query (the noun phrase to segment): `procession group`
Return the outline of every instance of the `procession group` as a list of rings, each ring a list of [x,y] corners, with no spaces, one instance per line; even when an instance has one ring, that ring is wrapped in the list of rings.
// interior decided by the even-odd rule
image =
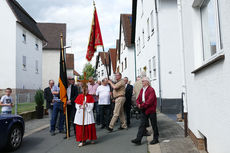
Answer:
[[[60,100],[59,95],[60,90],[53,80],[49,80],[49,86],[44,91],[44,95],[50,119],[50,132],[53,137],[55,134],[55,130],[58,129],[60,133],[66,134],[65,139],[71,136],[71,126],[73,126],[73,134],[76,138],[79,147],[85,145],[88,139],[92,144],[97,140],[96,129],[96,124],[100,126],[101,129],[106,129],[112,133],[119,117],[120,123],[119,130],[127,130],[130,126],[131,128],[130,117],[131,106],[134,105],[139,110],[141,118],[140,125],[135,139],[131,140],[131,142],[137,145],[141,144],[142,137],[149,135],[149,134],[146,128],[149,126],[149,119],[153,130],[153,139],[149,144],[154,144],[159,143],[158,139],[159,135],[158,131],[156,110],[157,100],[154,89],[151,87],[149,78],[143,72],[141,77],[137,77],[136,81],[133,86],[129,84],[129,81],[127,77],[122,78],[122,73],[116,73],[114,82],[105,78],[101,81],[96,81],[90,76],[88,85],[83,88],[81,83],[75,84],[74,78],[68,76],[67,101],[67,108],[66,115],[64,115],[63,104]]]

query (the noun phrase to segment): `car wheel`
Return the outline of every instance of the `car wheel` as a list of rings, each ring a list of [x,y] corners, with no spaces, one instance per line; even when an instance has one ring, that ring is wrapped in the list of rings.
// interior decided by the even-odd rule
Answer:
[[[19,148],[22,142],[23,132],[21,127],[17,125],[16,125],[12,127],[8,136],[8,140],[7,147],[9,150],[15,150]]]

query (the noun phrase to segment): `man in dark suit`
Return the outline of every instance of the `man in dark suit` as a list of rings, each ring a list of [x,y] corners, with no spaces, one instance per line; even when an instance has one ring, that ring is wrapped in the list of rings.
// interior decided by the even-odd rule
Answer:
[[[48,111],[50,119],[51,119],[52,112],[53,106],[52,105],[53,99],[53,95],[51,91],[51,90],[54,85],[54,81],[53,80],[49,80],[49,86],[48,87],[44,89],[44,97],[46,101],[46,108]]]
[[[50,120],[50,125],[51,123],[53,108],[53,95],[51,89],[52,89],[54,85],[54,81],[53,80],[49,80],[49,85],[48,87],[44,89],[44,97],[46,101],[46,108],[48,112]],[[51,125],[50,126],[51,128]]]
[[[129,82],[128,77],[124,77],[124,79],[126,86],[126,90],[125,94],[126,100],[124,105],[124,109],[126,114],[127,126],[130,127],[130,115],[132,100],[133,86],[129,84]]]
[[[69,137],[70,135],[70,125],[73,124],[74,134],[76,137],[76,127],[74,123],[73,123],[76,111],[75,104],[74,102],[78,95],[78,90],[76,86],[75,87],[75,82],[73,77],[68,77],[68,81],[67,96],[67,113],[68,121]]]

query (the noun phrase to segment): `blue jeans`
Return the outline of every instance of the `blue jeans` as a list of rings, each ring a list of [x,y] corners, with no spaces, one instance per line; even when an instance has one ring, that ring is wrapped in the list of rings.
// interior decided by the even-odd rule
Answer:
[[[13,112],[11,111],[2,111],[1,114],[4,115],[11,114]]]
[[[63,107],[63,103],[61,102],[55,102],[53,106],[53,109],[51,121],[51,128],[50,132],[54,132],[55,131],[56,123],[58,115],[59,112],[60,114],[59,127],[59,131],[64,131],[64,118]]]

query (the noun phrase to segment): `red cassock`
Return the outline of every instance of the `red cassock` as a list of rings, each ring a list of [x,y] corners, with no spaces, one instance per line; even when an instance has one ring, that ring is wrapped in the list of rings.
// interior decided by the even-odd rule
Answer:
[[[75,102],[76,104],[76,112],[74,122],[76,125],[76,141],[80,141],[80,142],[88,140],[96,140],[97,138],[96,133],[95,122],[93,112],[94,100],[93,96],[92,96],[88,94],[86,96],[86,105],[84,119],[84,137],[82,141],[83,127],[83,110],[81,107],[83,104],[85,95],[81,94],[76,98]]]

